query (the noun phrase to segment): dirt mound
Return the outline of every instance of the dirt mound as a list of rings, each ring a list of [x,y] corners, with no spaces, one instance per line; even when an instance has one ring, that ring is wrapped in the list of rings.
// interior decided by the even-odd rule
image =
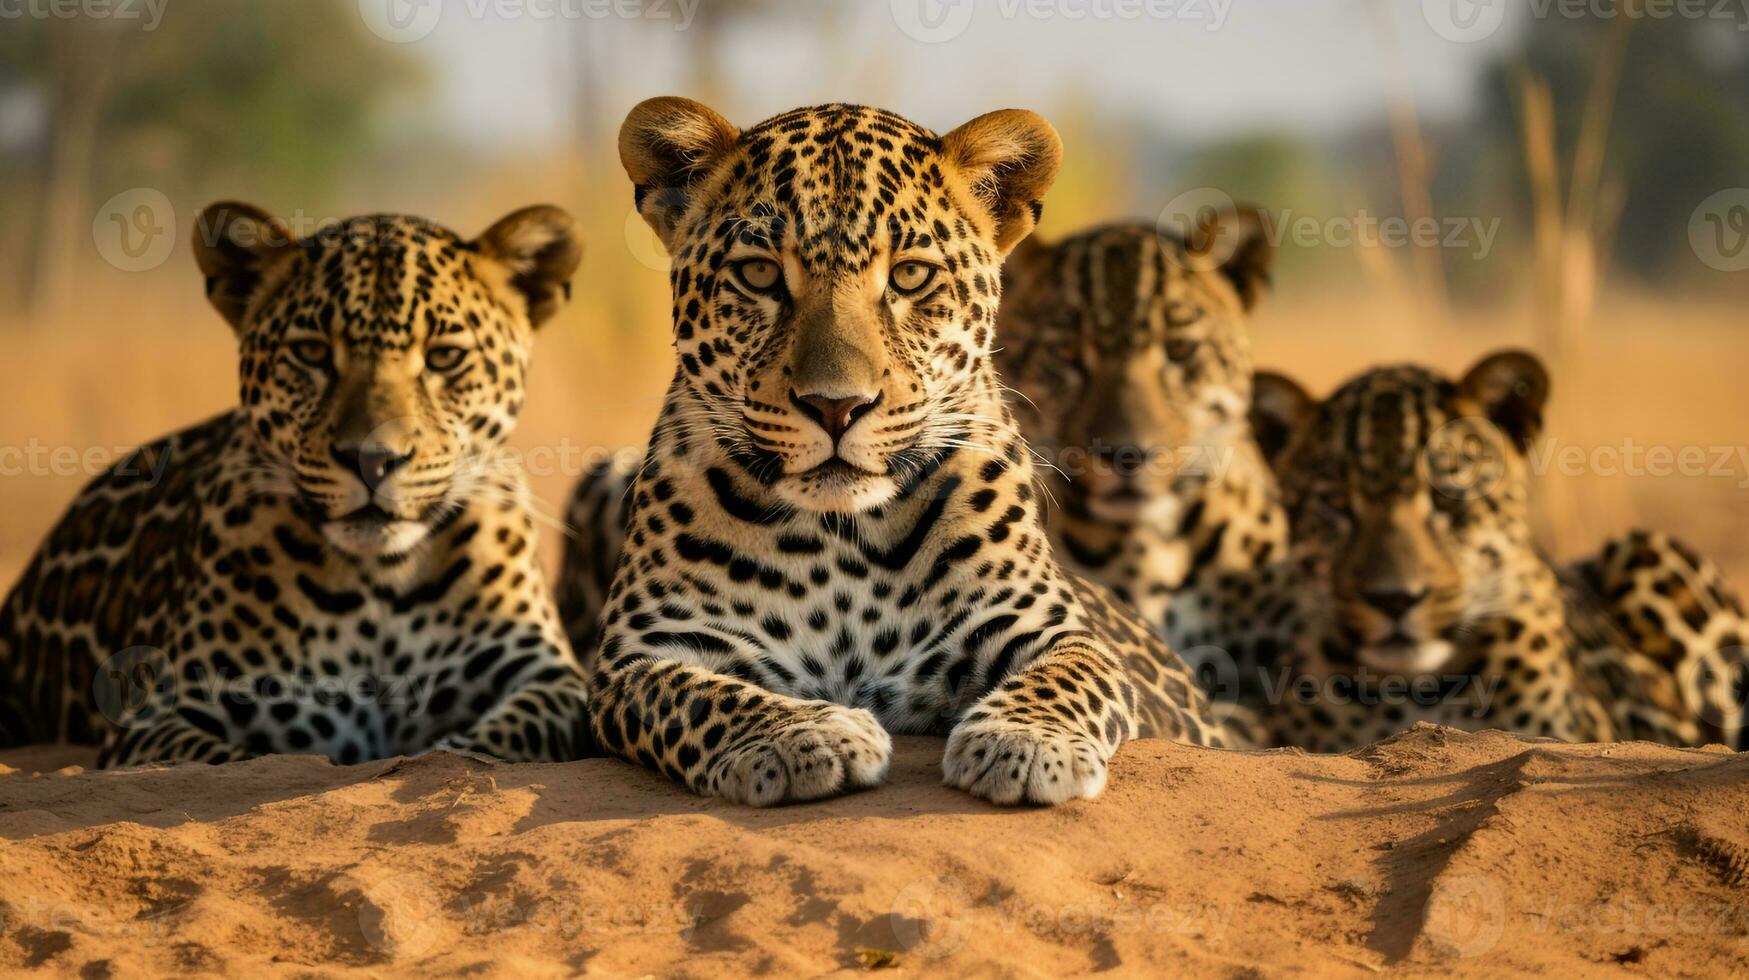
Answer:
[[[1654,973],[1720,975],[1749,968],[1749,758],[1644,745],[1571,746],[1423,728],[1344,757],[1224,753],[1149,741],[1124,748],[1101,799],[1055,809],[997,809],[939,785],[940,741],[900,738],[889,784],[851,798],[760,812],[697,799],[637,768],[606,760],[547,766],[495,766],[444,754],[343,768],[312,758],[276,757],[233,765],[103,773],[67,768],[67,749],[8,753],[0,788],[0,966],[102,976],[139,972],[303,973],[322,971],[719,976],[725,971],[809,975],[877,969],[997,976],[1156,971],[1238,976],[1295,969],[1364,975],[1386,967],[1483,975],[1512,971],[1574,976],[1617,964]]]

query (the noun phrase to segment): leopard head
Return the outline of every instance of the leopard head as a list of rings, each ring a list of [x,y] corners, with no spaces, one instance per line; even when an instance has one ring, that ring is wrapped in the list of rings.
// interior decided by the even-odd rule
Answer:
[[[1249,439],[1252,362],[1245,317],[1261,296],[1273,255],[1260,214],[1248,210],[1211,217],[1187,239],[1144,222],[1102,227],[1049,245],[1030,238],[1006,262],[1001,320],[1002,349],[996,356],[1003,380],[1019,395],[1014,408],[1033,448],[1053,463],[1066,482],[1064,504],[1101,521],[1176,526],[1178,505],[1194,487],[1216,478],[1238,444]]]
[[[416,548],[438,522],[490,487],[488,479],[522,404],[535,327],[552,315],[565,299],[581,252],[569,216],[555,207],[535,207],[515,212],[471,241],[417,218],[383,215],[349,218],[299,238],[287,223],[249,205],[221,202],[203,212],[195,230],[195,251],[211,303],[232,324],[240,343],[240,401],[266,465],[281,474],[300,506],[332,546],[355,557],[396,558]]]
[[[972,440],[1000,398],[991,364],[1002,260],[1032,229],[1060,161],[1059,137],[1040,116],[1016,109],[985,114],[941,137],[889,112],[844,104],[798,109],[742,131],[699,102],[659,97],[634,107],[620,131],[620,157],[636,188],[636,204],[671,256],[679,412],[698,423],[791,507],[824,512],[861,512],[890,500],[935,457]]]
[[[1510,618],[1523,601],[1525,576],[1548,574],[1532,542],[1528,509],[1528,448],[1540,430],[1550,380],[1540,362],[1528,353],[1509,351],[1487,356],[1456,383],[1431,370],[1409,366],[1374,369],[1345,384],[1319,405],[1291,380],[1267,372],[1257,375],[1255,400],[1261,426],[1287,434],[1274,460],[1289,517],[1293,552],[1313,567],[1305,603],[1329,616],[1340,647],[1374,670],[1401,674],[1434,672],[1453,663],[1485,623]]]

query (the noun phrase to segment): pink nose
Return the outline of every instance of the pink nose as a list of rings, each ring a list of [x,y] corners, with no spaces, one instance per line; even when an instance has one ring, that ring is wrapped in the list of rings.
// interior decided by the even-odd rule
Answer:
[[[802,412],[818,424],[825,431],[835,444],[850,427],[878,403],[879,395],[854,395],[847,397],[831,397],[820,395],[799,395],[792,390],[790,399]]]

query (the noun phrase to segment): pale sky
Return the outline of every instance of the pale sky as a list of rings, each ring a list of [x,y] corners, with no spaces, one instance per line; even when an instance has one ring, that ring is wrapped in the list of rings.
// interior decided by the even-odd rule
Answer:
[[[610,125],[637,99],[654,94],[692,94],[688,59],[707,36],[714,39],[739,104],[736,122],[744,124],[797,105],[836,100],[878,103],[940,129],[988,109],[1012,104],[1048,111],[1066,102],[1111,107],[1113,116],[1147,118],[1193,138],[1280,127],[1319,136],[1381,115],[1397,72],[1408,81],[1422,115],[1431,119],[1463,112],[1472,104],[1481,68],[1522,33],[1516,14],[1478,41],[1453,41],[1431,26],[1441,4],[1501,3],[1505,0],[979,0],[963,13],[957,0],[832,0],[840,12],[835,41],[824,40],[819,21],[772,13],[727,32],[696,21],[679,28],[694,0],[423,0],[445,4],[434,29],[408,46],[438,68],[440,125],[475,144],[524,144],[563,137],[574,124],[581,58],[614,82],[596,95]],[[605,16],[615,5],[647,12],[636,20]],[[953,35],[934,44],[917,38],[931,28]]]

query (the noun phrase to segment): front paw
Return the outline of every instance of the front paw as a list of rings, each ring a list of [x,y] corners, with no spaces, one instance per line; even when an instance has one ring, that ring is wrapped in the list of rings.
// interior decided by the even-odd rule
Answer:
[[[885,777],[891,758],[891,738],[869,711],[835,705],[805,706],[794,715],[752,734],[743,744],[729,747],[711,764],[706,782],[707,792],[735,802],[759,807],[826,798],[879,784]]]
[[[1106,751],[1096,740],[1032,722],[985,719],[961,723],[951,732],[943,763],[945,783],[999,804],[1056,804],[1079,798],[1095,798],[1103,789],[1107,780]]]

